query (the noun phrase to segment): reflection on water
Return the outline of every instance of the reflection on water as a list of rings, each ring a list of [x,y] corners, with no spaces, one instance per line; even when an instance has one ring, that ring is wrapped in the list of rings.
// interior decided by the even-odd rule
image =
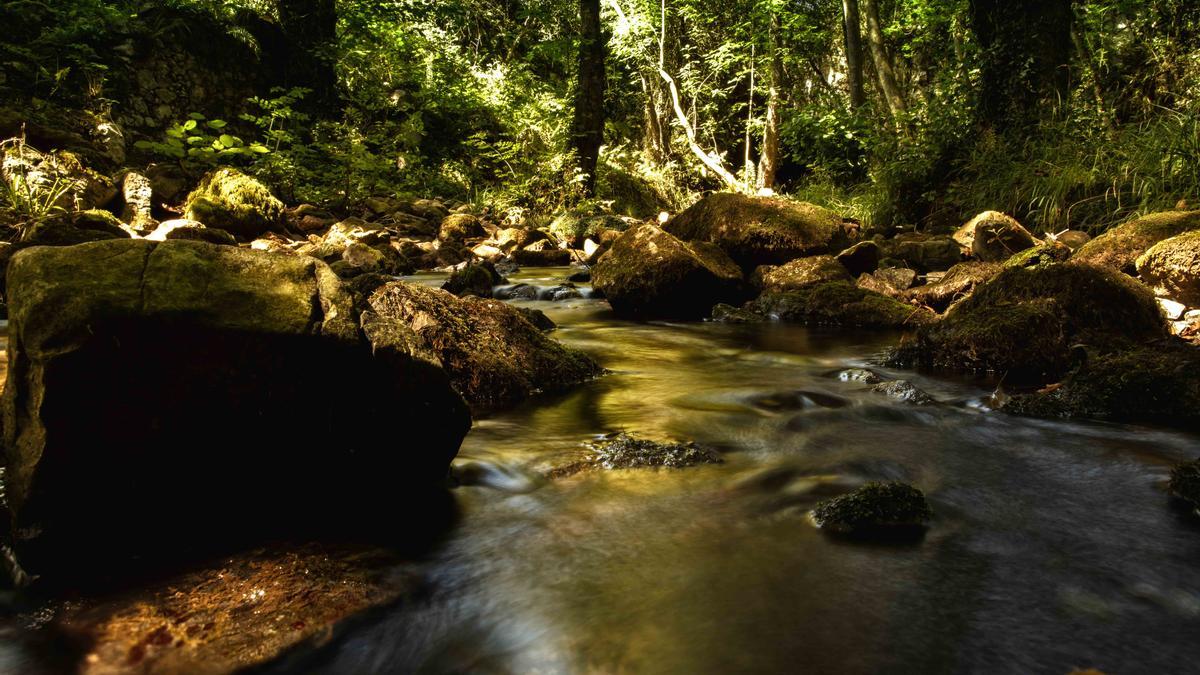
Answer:
[[[1200,531],[1169,508],[1163,486],[1171,463],[1198,453],[1198,437],[1136,428],[1023,420],[985,411],[983,386],[903,374],[942,403],[932,407],[909,407],[832,376],[842,367],[865,364],[896,336],[833,334],[791,326],[635,323],[614,320],[598,300],[531,302],[561,325],[555,336],[596,356],[613,374],[579,388],[476,423],[455,464],[468,479],[456,490],[464,520],[425,567],[432,594],[351,629],[329,646],[276,663],[276,671],[553,673],[904,672],[1066,673],[1077,666],[1122,673],[1187,671],[1200,658]],[[826,539],[804,519],[812,503],[871,479],[909,480],[927,492],[937,515],[923,543],[899,548],[848,544]],[[538,475],[580,453],[581,442],[618,429],[657,439],[696,440],[722,449],[727,463],[681,470],[590,472],[550,482]],[[566,276],[562,270],[541,270],[514,280],[551,286]]]
[[[1151,429],[1025,420],[989,412],[979,403],[988,391],[975,384],[899,373],[938,399],[937,406],[906,406],[834,375],[845,367],[865,365],[897,336],[810,331],[797,326],[633,323],[614,320],[603,301],[520,302],[543,310],[560,325],[555,337],[594,355],[613,374],[577,388],[477,422],[455,462],[462,521],[419,567],[429,592],[348,626],[326,645],[290,655],[267,672],[694,673],[771,672],[1064,673],[1089,666],[1113,673],[1185,672],[1200,662],[1200,530],[1168,506],[1164,485],[1171,463],[1199,454],[1200,437]],[[904,547],[855,545],[824,538],[804,517],[814,502],[872,479],[907,480],[926,490],[937,516],[925,541]],[[577,457],[585,441],[619,430],[662,440],[693,440],[720,448],[727,462],[679,470],[597,471],[547,481],[542,474]],[[566,277],[562,269],[517,274],[512,280],[551,287]],[[439,284],[441,276],[422,275],[417,282]]]

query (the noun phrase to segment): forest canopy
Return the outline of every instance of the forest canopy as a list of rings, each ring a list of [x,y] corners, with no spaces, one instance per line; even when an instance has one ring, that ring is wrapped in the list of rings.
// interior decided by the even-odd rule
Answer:
[[[0,131],[62,127],[56,120],[72,110],[121,121],[132,154],[200,170],[227,163],[249,169],[288,199],[346,206],[378,194],[438,195],[503,209],[606,211],[639,217],[684,207],[703,191],[772,189],[829,207],[877,228],[955,226],[985,208],[1005,211],[1039,230],[1100,230],[1135,215],[1200,197],[1200,6],[1187,0],[791,0],[579,0],[354,1],[296,0],[49,1],[4,3],[0,19],[9,28],[0,42],[0,91],[5,101]],[[153,86],[226,44],[227,71],[245,74],[254,84],[144,113],[122,108],[130,82]],[[160,73],[140,72],[165,49],[172,64]]]

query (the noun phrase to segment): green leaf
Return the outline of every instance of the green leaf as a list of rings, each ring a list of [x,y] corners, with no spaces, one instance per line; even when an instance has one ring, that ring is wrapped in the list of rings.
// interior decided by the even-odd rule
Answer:
[[[215,119],[208,122],[207,125],[211,128],[215,130],[219,130],[227,126],[227,122],[219,119]]]
[[[193,112],[189,114],[189,118],[193,120],[200,121],[206,120],[203,114],[197,112]]]
[[[146,140],[140,140],[134,143],[134,147],[141,150],[152,150],[156,144]]]
[[[185,131],[191,131],[197,127],[197,120],[189,120],[183,123],[182,128]]]

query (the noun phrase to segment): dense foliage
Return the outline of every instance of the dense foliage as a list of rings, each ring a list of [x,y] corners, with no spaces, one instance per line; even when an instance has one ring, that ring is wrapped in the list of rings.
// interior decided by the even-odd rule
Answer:
[[[130,45],[162,34],[202,35],[216,29],[260,56],[290,44],[286,59],[307,64],[303,75],[255,93],[239,110],[187,110],[163,130],[136,139],[135,160],[176,162],[187,168],[228,162],[253,170],[290,199],[347,205],[375,194],[432,194],[548,214],[568,208],[614,210],[642,217],[687,203],[703,189],[769,187],[829,206],[879,227],[953,225],[986,208],[1007,211],[1039,230],[1102,229],[1133,214],[1200,198],[1200,6],[1189,0],[1023,0],[1009,4],[988,0],[728,0],[605,0],[601,6],[607,55],[606,127],[596,195],[592,198],[572,152],[572,110],[577,99],[580,4],[563,0],[390,0],[386,2],[263,0],[49,0],[0,6],[0,92],[9,111],[73,108],[104,116],[117,106]],[[321,43],[320,17],[328,17],[330,42]],[[320,82],[323,68],[336,83],[331,92]]]

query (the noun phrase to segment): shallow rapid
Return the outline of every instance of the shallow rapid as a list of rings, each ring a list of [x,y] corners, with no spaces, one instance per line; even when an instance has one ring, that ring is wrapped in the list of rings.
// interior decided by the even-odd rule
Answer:
[[[697,673],[763,672],[1066,673],[1078,667],[1114,673],[1186,672],[1200,662],[1200,527],[1170,504],[1164,487],[1171,464],[1200,455],[1200,436],[1148,428],[1023,419],[987,410],[985,383],[874,369],[910,380],[939,401],[926,407],[903,403],[836,376],[846,368],[867,366],[897,335],[832,332],[785,325],[641,324],[614,319],[601,299],[517,302],[543,310],[560,326],[554,336],[595,356],[612,374],[562,394],[541,396],[516,410],[477,421],[455,461],[460,522],[426,558],[394,571],[422,578],[422,594],[353,622],[320,649],[298,651],[269,667],[268,672]],[[926,492],[936,515],[926,539],[910,545],[865,545],[830,539],[811,525],[806,514],[816,502],[878,478],[911,482]],[[684,469],[587,471],[552,480],[543,477],[585,452],[584,443],[617,430],[656,440],[692,440],[721,450],[725,463]],[[565,268],[518,274],[512,280],[551,287],[566,277]]]

